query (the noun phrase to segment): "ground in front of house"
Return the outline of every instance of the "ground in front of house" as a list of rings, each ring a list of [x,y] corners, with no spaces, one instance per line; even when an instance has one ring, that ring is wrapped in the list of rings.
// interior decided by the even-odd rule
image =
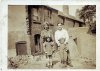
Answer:
[[[45,56],[46,55],[42,55],[34,56],[30,55],[16,56],[15,53],[15,49],[9,49],[8,51],[10,55],[9,54],[8,61],[8,68],[10,69],[14,68],[12,69],[48,69],[48,67],[46,67],[46,64],[47,60]],[[73,67],[67,66],[68,67],[63,67],[65,66],[61,64],[60,61],[59,54],[57,50],[53,56],[53,68],[51,69],[63,69],[61,68],[66,69],[95,69],[96,67],[96,60],[94,59],[90,59],[83,57],[78,57],[74,59],[72,59],[72,63]],[[12,62],[12,66],[9,60],[10,59],[13,61],[15,62]]]

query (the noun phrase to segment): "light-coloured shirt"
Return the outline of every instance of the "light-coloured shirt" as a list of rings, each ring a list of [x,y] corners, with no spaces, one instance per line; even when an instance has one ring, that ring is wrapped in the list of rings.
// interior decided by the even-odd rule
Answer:
[[[59,39],[60,40],[62,38],[66,39],[65,40],[64,44],[66,44],[68,42],[69,38],[69,36],[67,30],[63,29],[61,30],[57,30],[55,33],[55,40],[58,46],[60,45]]]

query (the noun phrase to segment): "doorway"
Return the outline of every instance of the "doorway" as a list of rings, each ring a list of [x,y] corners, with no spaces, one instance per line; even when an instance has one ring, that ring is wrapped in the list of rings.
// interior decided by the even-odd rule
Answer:
[[[36,34],[35,33],[34,38],[35,49],[35,53],[37,53],[41,51],[40,42],[40,34]]]

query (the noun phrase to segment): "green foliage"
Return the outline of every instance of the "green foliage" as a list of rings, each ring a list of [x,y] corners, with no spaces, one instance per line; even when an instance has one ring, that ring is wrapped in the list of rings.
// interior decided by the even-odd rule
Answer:
[[[84,19],[83,20],[86,25],[88,24],[91,31],[94,30],[95,30],[96,33],[96,22],[95,17],[96,19],[96,5],[86,5],[79,11],[79,15],[80,19]],[[92,28],[92,29],[91,30],[91,28]],[[94,29],[93,30],[93,28],[94,28]]]

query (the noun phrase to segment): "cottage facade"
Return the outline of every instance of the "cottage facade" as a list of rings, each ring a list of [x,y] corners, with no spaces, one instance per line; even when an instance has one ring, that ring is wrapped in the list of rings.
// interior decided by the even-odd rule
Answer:
[[[8,42],[9,40],[8,45],[9,43],[8,48],[9,49],[14,48],[16,47],[15,43],[21,41],[26,41],[27,45],[27,54],[31,54],[33,55],[42,53],[41,49],[42,51],[42,49],[40,45],[41,45],[40,40],[40,35],[42,29],[43,31],[43,24],[45,21],[49,22],[50,28],[51,29],[54,31],[56,30],[56,27],[57,23],[62,23],[64,24],[64,28],[68,30],[68,29],[76,27],[82,27],[84,24],[81,20],[77,19],[74,17],[70,15],[69,15],[68,11],[60,12],[60,11],[48,6],[40,5],[29,5],[25,6],[8,6],[8,20],[9,26],[8,31],[9,29],[8,33],[9,31],[8,38],[9,36]],[[68,6],[66,5],[65,4],[63,8],[68,9]],[[70,34],[70,36],[74,36],[72,35]],[[68,12],[67,13],[67,14],[64,13]],[[40,51],[37,51],[38,50]]]

